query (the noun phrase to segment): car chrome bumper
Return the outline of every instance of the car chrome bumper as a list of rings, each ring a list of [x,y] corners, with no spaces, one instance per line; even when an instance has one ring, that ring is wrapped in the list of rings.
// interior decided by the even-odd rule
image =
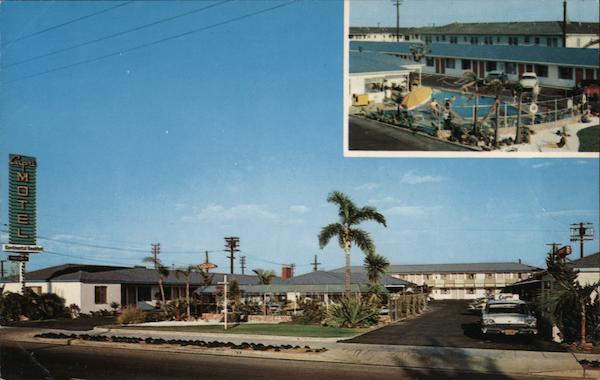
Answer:
[[[482,333],[487,334],[494,334],[515,335],[537,335],[538,332],[536,328],[530,327],[512,326],[508,327],[492,326],[485,326],[481,328]]]

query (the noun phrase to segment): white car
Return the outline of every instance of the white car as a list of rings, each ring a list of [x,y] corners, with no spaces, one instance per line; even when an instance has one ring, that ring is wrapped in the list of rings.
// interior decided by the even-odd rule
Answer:
[[[519,82],[521,86],[525,89],[532,90],[536,89],[539,87],[537,75],[535,72],[525,72],[520,75],[520,79]]]
[[[522,335],[537,335],[537,320],[531,313],[526,303],[520,300],[490,300],[482,312],[481,325],[481,329],[482,333],[487,334]]]

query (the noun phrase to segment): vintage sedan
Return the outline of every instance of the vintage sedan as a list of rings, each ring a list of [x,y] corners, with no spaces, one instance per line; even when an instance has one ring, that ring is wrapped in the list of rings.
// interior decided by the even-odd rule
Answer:
[[[537,334],[537,320],[531,313],[526,303],[521,300],[490,300],[487,304],[482,313],[481,322],[481,330],[483,334],[525,335],[533,335]]]

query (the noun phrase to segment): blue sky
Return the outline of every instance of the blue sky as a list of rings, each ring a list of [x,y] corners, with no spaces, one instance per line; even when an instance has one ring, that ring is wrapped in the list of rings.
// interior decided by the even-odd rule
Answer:
[[[129,265],[140,264],[153,242],[161,242],[164,263],[179,265],[203,261],[203,250],[222,251],[225,236],[238,236],[249,267],[279,269],[279,263],[296,263],[299,272],[309,271],[315,253],[326,270],[343,266],[343,254],[334,244],[321,251],[316,241],[320,227],[336,220],[336,209],[325,200],[331,190],[346,191],[359,205],[374,205],[388,217],[388,229],[367,222],[363,227],[372,233],[380,253],[395,263],[421,263],[523,260],[534,265],[543,265],[547,242],[568,243],[570,222],[598,222],[598,159],[404,159],[344,158],[342,144],[342,2],[300,2],[163,43],[22,80],[32,75],[105,55],[282,4],[265,1],[227,3],[162,24],[24,64],[10,66],[19,61],[206,6],[212,3],[190,2],[137,2],[12,43],[20,37],[117,4],[113,2],[2,3],[0,24],[3,36],[0,106],[0,158],[16,152],[38,157],[38,232],[48,252],[31,258],[30,269],[68,262],[81,262]],[[0,166],[0,220],[7,223],[7,164]],[[210,259],[226,271],[228,267],[224,252],[213,252]],[[361,264],[362,254],[354,249],[353,264]],[[597,239],[587,245],[590,251],[599,249]],[[90,244],[118,249],[91,248]]]
[[[563,16],[562,0],[538,0],[532,1],[510,0],[401,0],[400,13],[400,25],[408,27],[434,25],[442,25],[455,22],[508,21],[551,21],[562,20]],[[371,26],[396,26],[396,9],[392,0],[351,0],[350,25]],[[599,5],[598,0],[569,0],[567,10],[569,20],[597,22],[599,18]]]

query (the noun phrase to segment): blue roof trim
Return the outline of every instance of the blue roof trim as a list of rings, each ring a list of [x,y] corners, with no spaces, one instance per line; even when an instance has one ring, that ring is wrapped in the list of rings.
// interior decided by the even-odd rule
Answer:
[[[491,45],[478,45],[464,44],[436,43],[428,45],[431,52],[426,56],[435,57],[441,57],[475,59],[513,62],[584,66],[597,68],[599,63],[597,49],[535,46]],[[410,54],[410,47],[413,43],[399,42],[367,42],[351,41],[350,50],[358,50],[378,52],[383,53]]]
[[[392,71],[399,71],[406,70],[403,66],[412,63],[405,60],[384,53],[369,51],[350,51],[350,74],[379,72]]]

